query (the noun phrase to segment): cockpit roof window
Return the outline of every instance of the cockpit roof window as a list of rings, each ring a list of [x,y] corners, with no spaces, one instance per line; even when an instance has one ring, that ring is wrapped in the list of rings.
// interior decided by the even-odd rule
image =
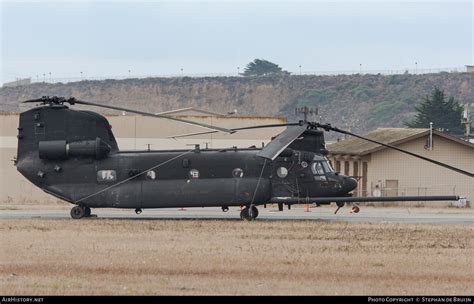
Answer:
[[[313,159],[315,161],[323,161],[327,159],[323,156],[319,155],[316,154]]]

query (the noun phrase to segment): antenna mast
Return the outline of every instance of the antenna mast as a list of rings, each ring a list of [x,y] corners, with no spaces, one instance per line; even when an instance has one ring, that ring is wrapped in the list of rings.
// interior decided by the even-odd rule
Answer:
[[[295,115],[302,114],[304,115],[304,122],[308,122],[307,121],[308,114],[313,115],[317,115],[318,113],[318,108],[310,108],[306,106],[298,108],[295,108]]]

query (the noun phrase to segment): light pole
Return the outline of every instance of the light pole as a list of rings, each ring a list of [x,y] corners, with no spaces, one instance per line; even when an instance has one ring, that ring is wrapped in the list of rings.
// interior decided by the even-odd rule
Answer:
[[[52,73],[50,72],[49,71],[50,81],[52,84]]]
[[[415,62],[415,74],[417,74],[417,62]]]
[[[360,62],[360,74],[362,71],[362,64]]]
[[[181,73],[181,76],[183,76],[183,68],[180,69]]]
[[[300,76],[302,74],[301,71],[301,67],[303,66],[299,65],[299,72]]]
[[[237,72],[238,70],[237,75],[238,77],[240,74],[240,67],[237,67]]]
[[[83,79],[83,72],[81,70],[80,75],[81,73],[81,82]]]
[[[44,72],[43,74],[43,83],[45,83],[45,78],[46,74]]]
[[[131,74],[131,70],[130,69],[128,71],[129,77],[130,79]]]

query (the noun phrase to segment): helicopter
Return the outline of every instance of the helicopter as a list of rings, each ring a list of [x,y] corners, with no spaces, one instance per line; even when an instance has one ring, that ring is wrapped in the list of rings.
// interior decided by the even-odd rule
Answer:
[[[149,208],[221,207],[224,212],[228,211],[230,206],[241,206],[240,217],[244,220],[255,220],[259,213],[257,206],[276,202],[281,212],[286,204],[290,210],[292,204],[327,204],[336,203],[338,210],[347,203],[394,201],[457,201],[459,196],[426,196],[354,197],[351,192],[357,187],[357,180],[334,171],[326,156],[324,132],[332,131],[350,135],[382,145],[473,177],[474,174],[446,164],[325,124],[303,120],[297,122],[265,125],[228,129],[168,116],[70,98],[44,96],[37,99],[28,100],[23,103],[35,103],[39,105],[20,114],[18,132],[18,148],[15,163],[18,171],[27,179],[45,192],[74,205],[69,215],[74,219],[91,217],[91,208],[115,208],[134,209],[137,214]],[[185,136],[218,132],[234,133],[243,130],[286,126],[287,128],[262,148],[247,148],[201,149],[199,145],[190,150],[164,150],[120,151],[108,120],[102,115],[91,111],[71,109],[76,104],[99,107],[181,122],[205,128],[210,131],[180,135]]]

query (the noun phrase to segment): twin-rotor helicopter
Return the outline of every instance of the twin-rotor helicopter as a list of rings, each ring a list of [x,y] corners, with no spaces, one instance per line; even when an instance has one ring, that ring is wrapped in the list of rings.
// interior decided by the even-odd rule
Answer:
[[[258,205],[277,203],[281,211],[285,205],[303,203],[325,204],[336,203],[339,208],[346,203],[358,202],[459,200],[457,196],[354,197],[351,193],[357,186],[357,180],[334,171],[326,156],[324,131],[332,131],[357,137],[416,157],[472,177],[471,173],[399,148],[386,144],[325,124],[303,120],[298,122],[255,126],[229,129],[181,119],[169,116],[61,97],[44,97],[25,101],[40,105],[20,114],[17,157],[15,163],[19,172],[35,185],[50,194],[74,205],[70,212],[73,219],[91,217],[91,208],[123,208],[134,209],[137,214],[147,208],[221,207],[224,212],[232,206],[241,206],[240,218],[247,220],[257,219]],[[70,107],[76,104],[94,106],[176,121],[209,129],[211,130],[191,135],[219,132],[233,133],[243,130],[277,127],[288,127],[263,148],[202,149],[198,146],[190,150],[166,150],[120,151],[108,121],[104,116],[92,111],[75,110]]]

